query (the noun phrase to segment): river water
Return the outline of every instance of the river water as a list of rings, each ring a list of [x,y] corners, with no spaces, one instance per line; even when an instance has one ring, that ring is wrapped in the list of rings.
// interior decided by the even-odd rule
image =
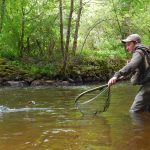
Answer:
[[[99,116],[82,116],[78,110],[74,107],[74,98],[81,92],[97,85],[80,86],[56,88],[48,87],[24,88],[1,88],[0,91],[0,150],[149,150],[150,148],[150,114],[145,114],[134,116],[129,113],[130,106],[139,87],[133,86],[127,83],[117,83],[112,89],[111,103],[108,111],[98,115]]]

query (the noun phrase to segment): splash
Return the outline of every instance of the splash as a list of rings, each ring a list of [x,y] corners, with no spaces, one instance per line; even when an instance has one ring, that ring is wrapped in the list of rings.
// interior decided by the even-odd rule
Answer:
[[[49,112],[54,112],[49,108],[29,108],[31,107],[23,108],[14,108],[12,109],[6,106],[0,106],[0,113],[4,113],[17,112],[22,112],[35,111],[44,111],[45,110]]]

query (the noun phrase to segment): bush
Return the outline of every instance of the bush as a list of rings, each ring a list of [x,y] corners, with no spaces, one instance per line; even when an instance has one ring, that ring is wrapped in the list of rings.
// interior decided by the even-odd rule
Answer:
[[[15,60],[18,56],[17,52],[15,50],[11,49],[7,50],[1,50],[0,53],[0,57],[1,57],[11,60]]]

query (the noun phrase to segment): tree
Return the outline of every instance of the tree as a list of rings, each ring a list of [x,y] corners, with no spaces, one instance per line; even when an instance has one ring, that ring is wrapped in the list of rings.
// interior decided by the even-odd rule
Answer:
[[[81,5],[83,5],[82,0],[79,0],[79,4],[78,8],[79,6],[77,13],[77,17],[75,22],[77,23],[73,24],[71,23],[74,22],[74,18],[73,15],[75,8],[75,1],[73,0],[70,1],[69,12],[69,16],[68,14],[67,20],[65,20],[67,23],[66,27],[65,25],[64,27],[63,12],[62,8],[63,8],[62,4],[62,0],[59,1],[59,2],[59,6],[60,22],[60,35],[61,49],[63,56],[63,72],[64,76],[66,76],[67,64],[69,60],[68,61],[68,56],[73,54],[75,57],[75,54],[77,47],[78,34],[79,30],[81,14],[83,6]],[[65,28],[67,32],[66,33],[66,39],[64,43],[64,34],[63,36],[64,32],[63,32],[64,30]],[[71,46],[71,40],[73,37],[73,43]],[[75,32],[73,29],[73,28],[75,28]],[[74,37],[71,36],[74,35]],[[74,31],[74,33],[72,32]],[[71,48],[72,46],[72,50]]]
[[[81,14],[83,6],[82,0],[80,0],[78,12],[76,23],[74,37],[73,48],[72,49],[74,57],[76,52],[77,46],[78,35],[80,23]]]
[[[1,33],[3,26],[5,13],[6,5],[6,0],[2,0],[1,2],[1,6],[0,19],[0,33]]]
[[[64,28],[63,23],[63,15],[62,6],[63,8],[62,4],[62,0],[59,0],[59,7],[60,21],[60,35],[61,47],[61,51],[64,58],[64,41],[63,28]]]
[[[69,47],[70,41],[71,27],[72,17],[74,6],[74,0],[71,0],[70,3],[70,9],[68,21],[67,32],[66,39],[66,43],[64,53],[64,59],[63,70],[64,76],[66,76],[66,72],[67,66],[68,57]]]

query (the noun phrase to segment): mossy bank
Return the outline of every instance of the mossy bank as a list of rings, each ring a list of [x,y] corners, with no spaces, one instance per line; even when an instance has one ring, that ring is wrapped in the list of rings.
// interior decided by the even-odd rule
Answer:
[[[21,62],[15,63],[9,60],[2,58],[0,58],[0,85],[3,86],[7,86],[11,85],[18,86],[26,86],[47,85],[52,85],[57,86],[62,85],[83,84],[87,83],[96,82],[106,81],[113,75],[115,71],[122,67],[125,63],[125,61],[121,59],[111,59],[99,60],[83,59],[75,63],[69,63],[66,72],[66,73],[65,77],[61,70],[61,65],[59,64],[51,63],[46,65],[45,62],[39,61],[41,62],[35,63],[27,61],[25,66],[23,62]]]

